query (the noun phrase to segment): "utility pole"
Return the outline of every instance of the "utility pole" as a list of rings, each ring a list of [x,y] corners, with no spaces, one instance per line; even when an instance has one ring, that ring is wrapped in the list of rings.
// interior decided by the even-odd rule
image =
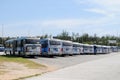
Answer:
[[[4,34],[3,36],[4,32],[4,25],[2,23],[2,45],[4,41],[3,42],[3,38]]]

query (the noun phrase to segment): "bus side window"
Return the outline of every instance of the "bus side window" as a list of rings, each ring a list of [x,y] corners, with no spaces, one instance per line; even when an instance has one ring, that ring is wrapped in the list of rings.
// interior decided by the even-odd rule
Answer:
[[[8,48],[9,47],[9,43],[7,41],[5,44],[5,48]]]
[[[13,46],[12,42],[10,42],[10,48],[14,47]]]
[[[20,47],[21,47],[21,43],[20,39],[17,43],[17,46]]]

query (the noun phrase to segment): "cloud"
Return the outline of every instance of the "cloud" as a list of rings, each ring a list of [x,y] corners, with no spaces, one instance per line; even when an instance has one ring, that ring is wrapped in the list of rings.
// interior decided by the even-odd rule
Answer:
[[[56,34],[61,33],[62,30],[65,30],[69,32],[73,32],[77,33],[77,32],[81,34],[82,33],[87,33],[92,34],[96,33],[100,35],[109,33],[113,34],[111,29],[113,27],[110,26],[113,25],[111,26],[118,25],[119,25],[118,22],[114,22],[110,19],[107,19],[110,17],[101,17],[103,18],[91,19],[64,19],[48,20],[43,20],[43,21],[41,20],[27,21],[10,24],[6,24],[4,29],[5,36],[26,36],[30,34],[31,36],[34,35],[32,36],[38,35],[42,35],[48,33],[46,34],[58,35]],[[114,33],[116,28],[117,27],[114,27]],[[109,27],[110,27],[112,27],[110,29]]]
[[[90,1],[103,6],[110,6],[108,7],[112,6],[110,7],[116,7],[120,5],[120,0],[87,0]]]
[[[119,10],[120,6],[120,0],[81,0],[83,1],[79,0],[75,0],[76,3],[79,4],[77,3],[81,4],[89,6],[90,7],[83,8],[88,11],[93,12],[100,14],[105,14],[107,16],[112,17],[116,17],[117,15],[117,18],[119,13],[120,15],[120,8]]]
[[[113,17],[114,15],[115,14],[111,14],[105,10],[101,9],[93,8],[89,8],[91,9],[85,9],[85,11],[91,12],[104,15],[106,16]]]
[[[97,4],[99,7],[99,5],[102,6],[106,7],[104,6],[109,7],[107,6],[112,7],[116,7],[120,5],[120,0],[73,0],[77,3],[82,4],[89,4],[87,3],[92,4]]]
[[[72,27],[80,26],[78,27],[82,26],[81,27],[89,25],[93,26],[91,25],[98,25],[104,22],[106,22],[105,19],[100,19],[96,20],[92,19],[94,20],[90,19],[63,19],[59,20],[60,19],[56,20],[50,20],[41,22],[41,25],[44,26],[51,26],[62,27],[60,28],[64,27],[63,28],[67,26]]]

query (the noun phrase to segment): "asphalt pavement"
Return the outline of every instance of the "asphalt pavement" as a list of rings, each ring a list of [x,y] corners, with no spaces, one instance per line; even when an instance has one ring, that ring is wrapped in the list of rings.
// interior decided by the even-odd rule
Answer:
[[[88,62],[93,60],[97,60],[103,58],[105,58],[111,56],[119,54],[117,53],[112,53],[108,54],[104,54],[92,55],[81,55],[67,56],[64,57],[56,56],[54,58],[42,57],[32,58],[28,59],[31,60],[37,63],[51,66],[57,67],[58,69],[65,68],[67,67],[76,65],[81,63]]]
[[[81,63],[67,67],[60,69],[59,70],[47,73],[40,76],[29,78],[25,80],[120,80],[120,68],[119,70],[120,66],[120,53],[112,53],[110,54],[104,56],[104,57],[91,60],[87,61],[85,61]],[[98,56],[97,54],[96,56]],[[100,54],[99,56],[101,56]]]

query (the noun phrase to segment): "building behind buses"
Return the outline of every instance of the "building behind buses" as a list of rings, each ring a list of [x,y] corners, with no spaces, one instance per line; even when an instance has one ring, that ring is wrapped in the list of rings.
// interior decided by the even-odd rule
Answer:
[[[19,38],[15,39],[7,40],[5,43],[5,52],[6,54],[15,55],[27,56],[31,56],[40,55],[41,53],[41,45],[39,44],[39,40],[41,39],[38,38]]]
[[[45,38],[47,39],[41,39],[40,42],[42,49],[42,54],[41,52],[42,55],[51,56],[58,55],[62,55],[62,49],[61,40],[57,39],[51,39]]]

